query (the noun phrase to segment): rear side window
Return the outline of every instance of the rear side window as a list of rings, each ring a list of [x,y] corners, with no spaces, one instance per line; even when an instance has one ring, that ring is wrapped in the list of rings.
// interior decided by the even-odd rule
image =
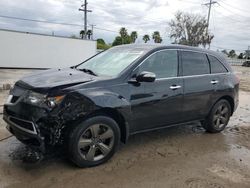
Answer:
[[[178,68],[178,55],[176,50],[163,50],[165,51],[161,51],[157,52],[144,61],[140,67],[140,72],[145,71],[147,71],[152,72],[156,74],[156,78],[164,78],[175,77],[177,76]]]
[[[211,73],[224,73],[228,72],[227,70],[218,59],[212,56],[208,55],[208,56],[210,63],[211,69]]]
[[[205,74],[209,74],[210,72],[209,63],[207,58],[205,54],[196,52],[183,51],[182,54],[183,75],[183,76],[198,75]]]

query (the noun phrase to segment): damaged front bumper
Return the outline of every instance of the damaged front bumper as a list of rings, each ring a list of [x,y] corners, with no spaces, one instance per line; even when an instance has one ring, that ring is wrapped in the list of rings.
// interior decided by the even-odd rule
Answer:
[[[38,149],[43,152],[50,146],[61,145],[63,144],[68,133],[64,130],[68,130],[79,118],[82,118],[95,109],[93,102],[78,93],[71,93],[63,98],[60,103],[57,103],[54,107],[48,106],[47,99],[43,100],[37,100],[36,97],[41,95],[39,93],[31,95],[32,91],[16,86],[11,90],[9,99],[5,105],[4,104],[3,118],[8,124],[7,128],[16,138],[25,144]],[[29,100],[40,101],[36,104],[32,104]]]
[[[7,126],[6,128],[20,141],[25,144],[40,150],[41,152],[45,153],[45,146],[44,137],[40,135],[36,125],[33,122],[18,118],[12,116],[8,116],[6,113],[3,118],[7,124]]]

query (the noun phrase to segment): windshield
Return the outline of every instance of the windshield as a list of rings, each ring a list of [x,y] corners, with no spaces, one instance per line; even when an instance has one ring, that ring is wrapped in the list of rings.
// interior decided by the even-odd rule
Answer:
[[[84,69],[90,70],[93,72],[97,75],[115,77],[118,75],[135,60],[141,56],[144,52],[142,49],[138,49],[120,48],[113,48],[99,54],[80,65],[75,68],[80,69]]]

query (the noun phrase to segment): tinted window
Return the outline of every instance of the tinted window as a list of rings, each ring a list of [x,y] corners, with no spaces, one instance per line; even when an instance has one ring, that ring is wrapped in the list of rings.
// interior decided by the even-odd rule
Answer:
[[[178,66],[178,58],[177,51],[175,50],[164,50],[166,51],[161,51],[154,54],[144,61],[142,65],[140,67],[140,72],[145,71],[147,71],[152,72],[156,74],[156,78],[160,78],[175,77],[177,76]]]
[[[201,53],[193,52],[187,52],[183,51],[182,53],[183,71],[183,76],[194,75],[209,74],[210,72],[210,70],[208,60],[205,54]]]
[[[223,73],[227,72],[226,68],[220,63],[218,59],[212,56],[208,55],[210,63],[211,69],[211,73]]]

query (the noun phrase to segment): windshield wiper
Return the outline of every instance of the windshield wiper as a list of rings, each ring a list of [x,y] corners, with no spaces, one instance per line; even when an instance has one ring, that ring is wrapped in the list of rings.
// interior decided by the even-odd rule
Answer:
[[[96,76],[98,76],[96,73],[89,69],[84,68],[82,69],[78,69],[76,70],[82,71],[89,74]]]

